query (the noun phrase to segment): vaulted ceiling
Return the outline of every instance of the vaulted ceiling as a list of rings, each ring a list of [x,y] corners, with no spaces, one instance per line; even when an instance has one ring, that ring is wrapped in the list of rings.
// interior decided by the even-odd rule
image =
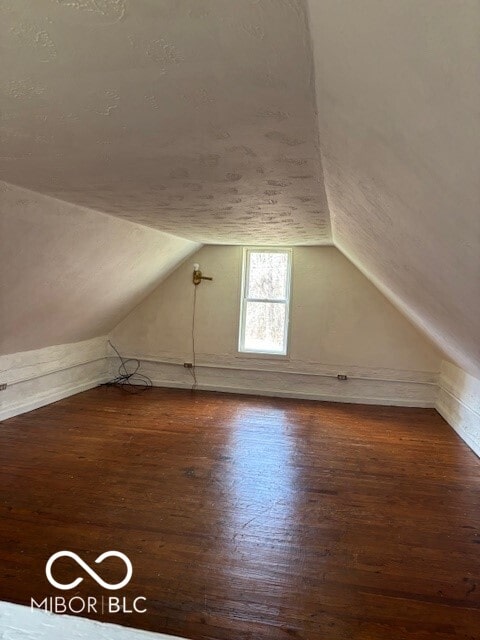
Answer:
[[[43,347],[77,342],[106,334],[165,277],[201,245],[194,242],[90,210],[0,182],[0,347],[0,355],[38,349]]]
[[[1,167],[3,180],[202,242],[319,244],[331,242],[329,219],[318,150],[312,62],[305,7],[302,2],[241,0],[234,3],[212,0],[2,0],[2,36],[3,134]]]
[[[455,362],[480,377],[480,18],[479,0],[235,0],[37,0],[0,0],[2,15],[2,144],[0,171],[5,181],[201,243],[274,244],[335,244],[416,324]]]
[[[314,45],[321,148],[335,243],[403,312],[429,335],[453,361],[480,378],[480,1],[472,0],[457,2],[446,0],[314,0],[310,1],[310,24]]]

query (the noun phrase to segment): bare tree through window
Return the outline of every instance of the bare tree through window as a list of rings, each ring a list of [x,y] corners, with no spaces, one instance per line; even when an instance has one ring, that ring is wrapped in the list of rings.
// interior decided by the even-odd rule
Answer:
[[[242,307],[240,330],[240,351],[277,354],[286,354],[287,348],[288,311],[290,291],[290,272],[291,250],[246,250],[244,256],[244,277]]]

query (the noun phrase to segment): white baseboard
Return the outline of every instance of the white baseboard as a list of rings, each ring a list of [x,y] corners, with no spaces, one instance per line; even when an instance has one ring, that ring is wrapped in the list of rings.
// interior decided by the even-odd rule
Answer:
[[[434,407],[437,393],[436,374],[429,372],[402,371],[285,361],[269,361],[212,356],[210,362],[197,363],[197,388],[202,390],[349,403],[419,407]],[[75,344],[50,347],[44,349],[0,357],[0,381],[7,381],[8,389],[0,393],[0,420],[4,420],[105,383],[114,376],[119,363],[107,348],[107,339],[103,337]],[[190,389],[193,382],[190,370],[183,368],[183,357],[162,360],[151,357],[140,356],[141,372],[151,378],[154,386]],[[342,381],[337,379],[336,372],[346,373],[349,379]],[[124,357],[139,357],[134,354],[128,354]]]
[[[5,408],[0,409],[0,422],[16,416],[39,408],[71,396],[96,387],[107,382],[109,379],[105,374],[101,377],[78,384],[55,389],[48,393],[13,405]]]
[[[436,404],[436,409],[448,423],[472,450],[480,458],[480,380],[476,379],[450,363],[444,362],[442,367]]]
[[[74,344],[54,346],[34,351],[24,352],[0,357],[0,380],[7,382],[7,389],[0,392],[0,421],[13,417],[94,387],[108,381],[106,353],[106,338],[102,337]]]
[[[197,389],[223,392],[349,403],[421,407],[434,407],[437,389],[437,385],[431,378],[432,374],[409,372],[397,372],[399,377],[405,379],[380,379],[378,370],[368,369],[356,370],[355,375],[344,381],[339,380],[330,371],[335,367],[328,367],[328,371],[315,373],[313,364],[305,371],[285,370],[285,364],[280,362],[269,363],[267,368],[259,368],[257,363],[243,363],[239,365],[234,362],[229,364],[223,363],[201,363],[196,366]],[[184,368],[182,364],[139,357],[141,364],[141,373],[151,378],[154,386],[187,389],[192,387],[193,381],[190,370]],[[115,360],[111,360],[111,367],[115,366]],[[345,371],[346,366],[335,369]],[[136,357],[133,353],[125,357]]]

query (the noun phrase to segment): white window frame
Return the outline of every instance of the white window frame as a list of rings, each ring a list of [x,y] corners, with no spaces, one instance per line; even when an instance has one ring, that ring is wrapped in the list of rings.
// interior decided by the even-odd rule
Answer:
[[[238,353],[242,355],[253,355],[275,357],[287,357],[289,350],[290,305],[291,301],[291,289],[292,257],[293,253],[291,248],[279,247],[245,247],[243,250],[241,295],[238,344]],[[260,302],[282,304],[285,306],[284,347],[283,351],[276,351],[254,350],[245,348],[245,327],[247,302]],[[287,254],[287,269],[286,298],[279,300],[252,298],[247,298],[250,260],[251,253],[283,253]]]

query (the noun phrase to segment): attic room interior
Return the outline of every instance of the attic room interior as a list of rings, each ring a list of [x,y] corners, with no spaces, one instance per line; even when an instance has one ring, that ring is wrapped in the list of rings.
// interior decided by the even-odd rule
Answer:
[[[474,640],[480,638],[480,174],[480,1],[472,0],[1,0],[0,309],[0,638],[7,640],[254,640]]]

